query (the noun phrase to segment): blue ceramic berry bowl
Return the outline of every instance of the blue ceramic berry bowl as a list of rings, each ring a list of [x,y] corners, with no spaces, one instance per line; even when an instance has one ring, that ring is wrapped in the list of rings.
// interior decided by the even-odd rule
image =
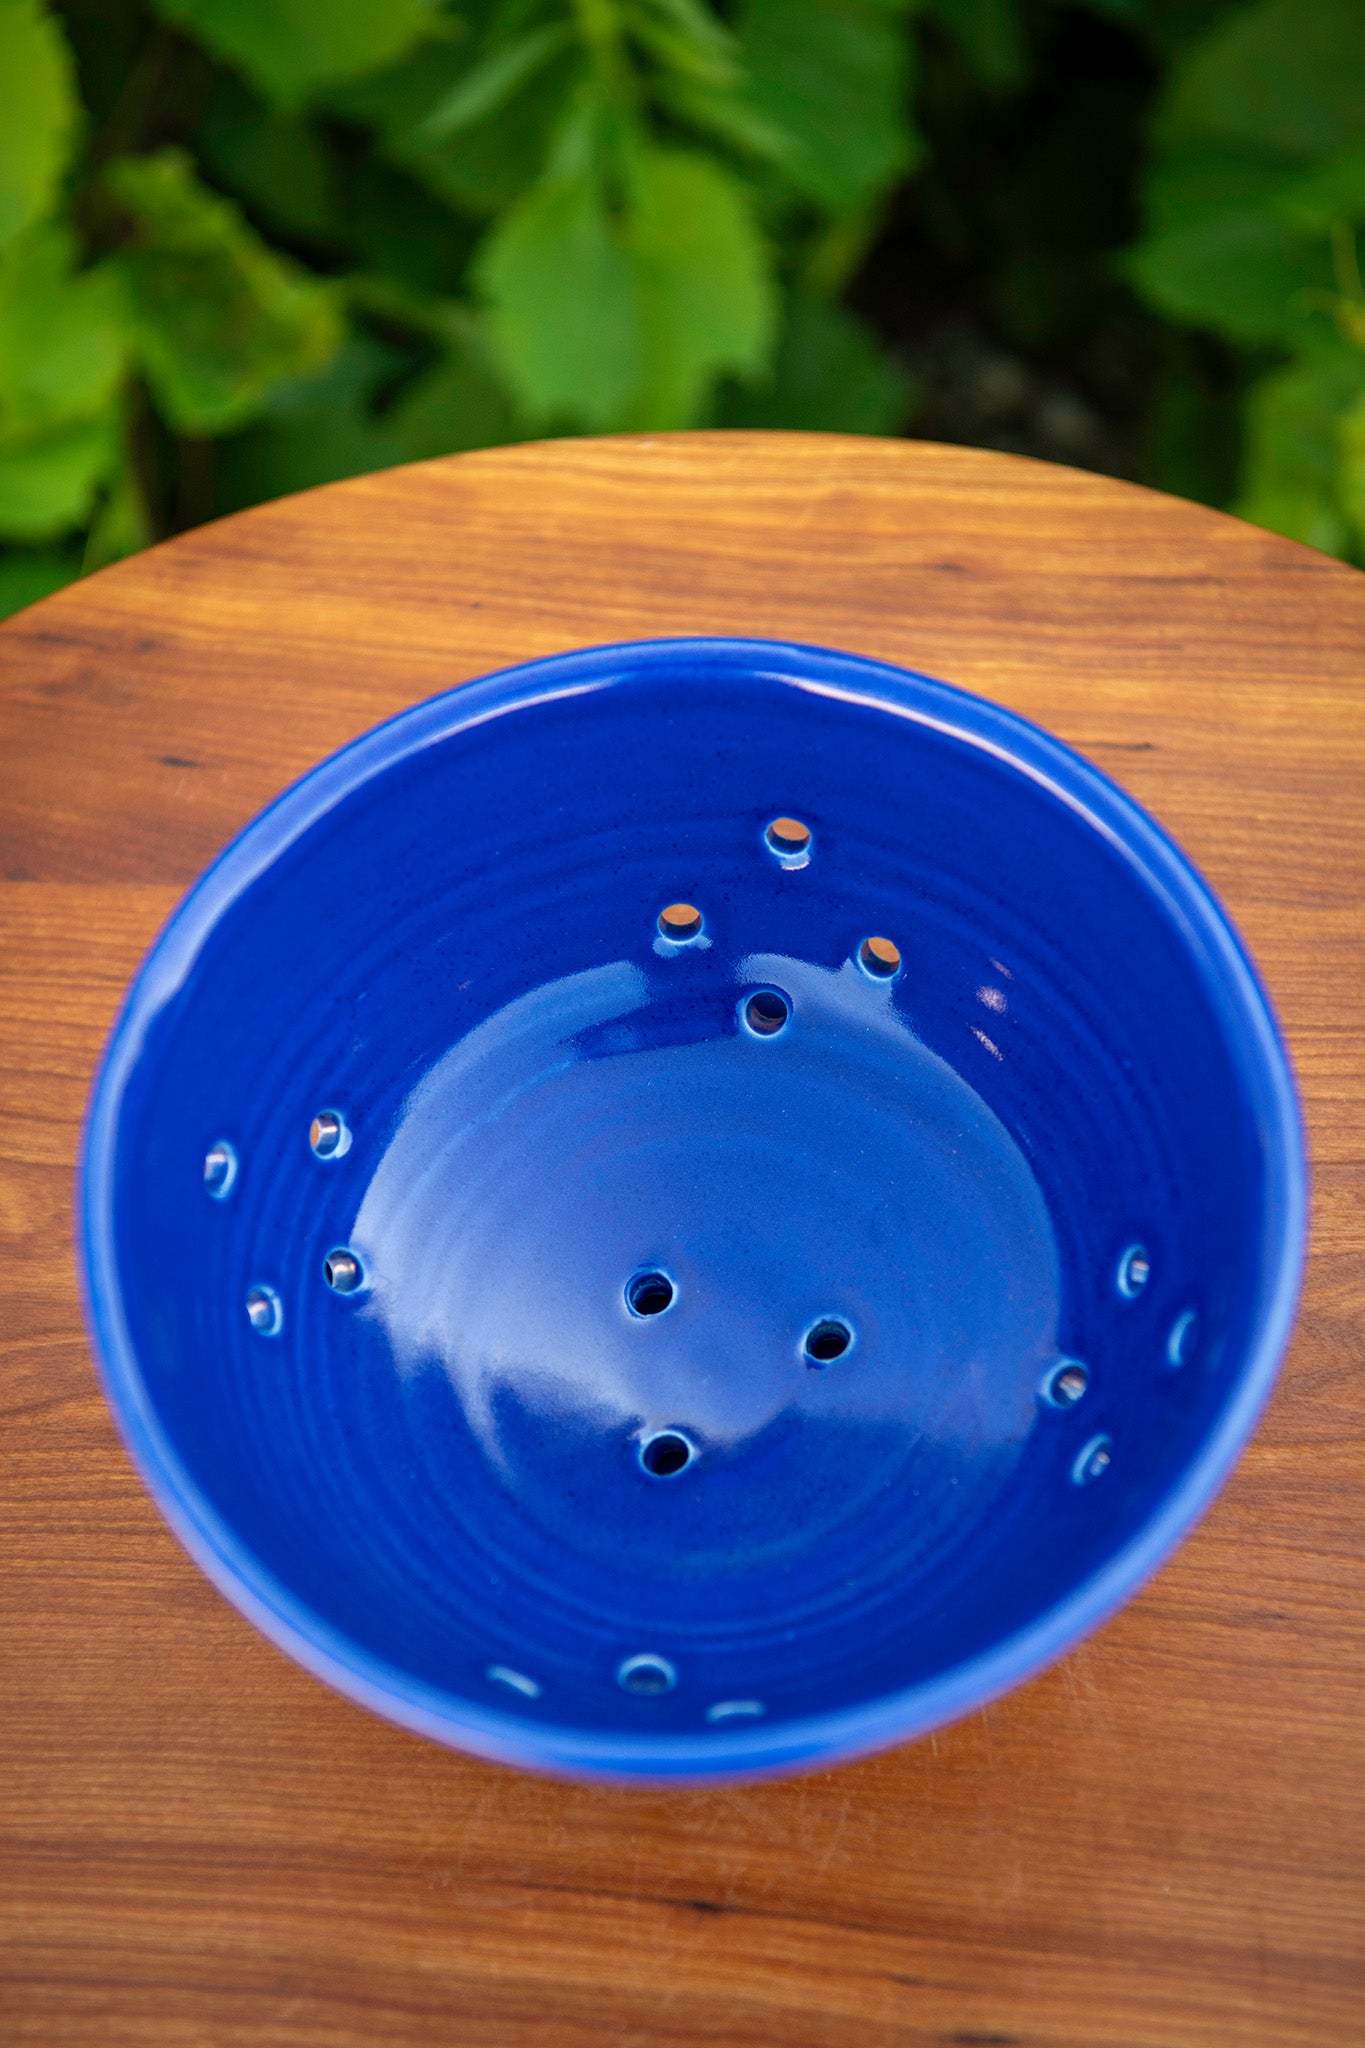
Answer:
[[[80,1192],[87,1312],[117,1419],[165,1515],[206,1572],[278,1645],[356,1699],[419,1731],[493,1758],[562,1772],[645,1780],[736,1775],[829,1762],[922,1732],[1037,1671],[1127,1597],[1173,1546],[1227,1474],[1266,1397],[1292,1320],[1305,1224],[1305,1171],[1292,1081],[1264,995],[1219,905],[1168,838],[1103,776],[1019,718],[933,681],[855,657],[762,642],[693,640],[571,653],[467,685],[398,718],[317,769],[242,833],[175,914],[131,989],[93,1092]]]

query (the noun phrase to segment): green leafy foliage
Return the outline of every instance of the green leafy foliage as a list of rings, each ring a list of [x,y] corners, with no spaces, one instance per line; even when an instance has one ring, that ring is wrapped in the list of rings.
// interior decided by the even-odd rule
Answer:
[[[105,173],[104,188],[127,220],[128,244],[116,261],[125,286],[134,348],[164,417],[171,427],[190,434],[217,433],[241,424],[258,411],[273,385],[320,365],[333,353],[341,337],[330,291],[263,244],[232,205],[200,185],[187,156],[171,151],[118,161]]]
[[[1336,423],[1338,462],[1336,481],[1337,496],[1344,509],[1356,552],[1365,560],[1365,392],[1341,412]]]
[[[428,0],[308,0],[156,0],[159,14],[189,33],[283,104],[294,105],[324,85],[368,72],[408,48],[432,23]]]
[[[198,519],[363,470],[547,432],[649,430],[712,424],[895,434],[929,401],[882,335],[914,333],[926,247],[944,272],[975,260],[974,312],[1038,351],[1087,318],[1139,326],[1155,354],[1145,435],[1163,479],[1207,492],[1209,426],[1241,452],[1240,510],[1322,546],[1365,558],[1365,304],[1356,245],[1365,228],[1365,0],[331,0],[0,0],[0,612]],[[1108,135],[1127,102],[1074,80],[1073,53],[1122,44],[1154,102],[1151,157],[1138,195],[1135,148],[1118,202]],[[1039,379],[979,337],[961,350],[1005,394]],[[1011,158],[1002,138],[1032,121],[1050,138],[1030,157]],[[991,186],[974,156],[999,148],[1016,168]],[[1207,350],[1222,351],[1222,386],[1200,383]],[[1143,232],[1119,261],[1139,197]]]
[[[850,211],[880,195],[914,158],[918,141],[906,118],[910,44],[894,14],[884,7],[847,0],[745,0],[738,29],[748,83],[743,97],[791,143],[782,165],[791,182],[810,200],[834,213]]]
[[[508,379],[535,420],[568,419],[593,428],[608,427],[622,416],[642,376],[634,265],[624,239],[610,213],[599,181],[587,172],[534,187],[501,222],[483,251],[478,276],[490,305],[493,342]]]
[[[928,0],[928,9],[958,41],[967,60],[990,86],[1001,88],[1017,85],[1027,73],[1027,54],[1023,26],[1017,0]],[[1126,13],[1134,10],[1122,0],[1117,5]]]
[[[1254,384],[1247,401],[1243,483],[1237,507],[1248,517],[1336,553],[1361,548],[1354,420],[1365,388],[1365,300],[1356,259],[1356,236],[1365,223],[1365,0],[1260,0],[1237,10],[1189,48],[1174,67],[1155,128],[1159,149],[1145,192],[1148,234],[1128,258],[1128,273],[1153,304],[1170,317],[1282,358]]]
[[[0,177],[0,247],[46,212],[55,197],[75,133],[79,111],[70,56],[58,25],[36,0],[0,0]]]
[[[631,399],[628,425],[664,429],[691,425],[720,371],[752,376],[766,367],[773,338],[775,303],[767,253],[740,182],[720,165],[694,152],[644,151],[635,169],[627,233],[635,274],[641,380]]]
[[[902,429],[910,412],[913,387],[907,374],[874,343],[864,326],[836,304],[814,294],[799,292],[790,299],[768,379],[733,390],[728,396],[723,419],[728,426],[893,435]]]
[[[1359,471],[1351,472],[1352,454],[1358,463],[1357,422],[1365,399],[1365,352],[1342,349],[1290,364],[1262,378],[1250,394],[1244,491],[1237,509],[1250,519],[1332,553],[1347,553],[1352,539],[1353,512],[1357,536],[1361,535],[1360,506],[1351,491],[1359,489]]]
[[[273,230],[293,237],[325,241],[338,232],[340,197],[338,171],[316,128],[299,117],[282,113],[261,102],[231,77],[218,79],[199,123],[196,138],[200,160],[212,181],[236,193]]]
[[[374,414],[375,395],[402,364],[402,356],[368,336],[346,341],[326,367],[308,376],[284,381],[271,393],[255,423],[221,444],[216,499],[222,510],[235,510],[257,502],[330,482],[367,470],[390,466],[404,459],[398,440]]]
[[[109,263],[76,275],[74,237],[58,224],[31,227],[0,255],[0,535],[13,540],[47,540],[81,522],[90,513],[98,487],[111,475],[118,458],[118,393],[127,347],[127,326],[118,279]]]
[[[1160,309],[1180,321],[1211,327],[1236,342],[1254,344],[1289,340],[1305,323],[1333,280],[1326,239],[1304,235],[1278,216],[1272,205],[1216,203],[1204,208],[1189,207],[1187,219],[1152,237],[1134,253],[1128,266],[1130,275]],[[1189,183],[1202,182],[1210,167],[1195,163]]]
[[[0,559],[0,617],[4,617],[52,593],[77,577],[82,569],[81,557],[78,551],[36,547],[12,552]]]
[[[7,436],[0,444],[0,501],[5,506],[0,528],[8,539],[37,540],[58,534],[81,522],[92,508],[98,486],[113,472],[117,458],[116,427],[108,416],[93,419],[69,421],[43,429]]]
[[[422,120],[417,137],[419,146],[436,142],[485,123],[549,66],[551,60],[573,45],[573,33],[567,20],[544,24],[496,47],[461,75]]]
[[[61,225],[33,227],[0,256],[0,419],[6,427],[43,427],[103,415],[114,396],[122,372],[126,333],[124,308],[113,266],[108,263],[77,273],[74,237]]]
[[[563,154],[570,168],[552,173],[513,208],[486,243],[477,273],[489,307],[491,339],[510,386],[535,422],[600,428],[670,428],[691,424],[720,372],[757,375],[766,365],[773,334],[775,301],[768,254],[743,185],[734,173],[701,153],[655,147],[634,136],[619,137],[623,175],[615,200],[607,180],[599,123],[588,120]]]
[[[1288,161],[1324,159],[1359,137],[1365,124],[1365,17],[1359,0],[1257,0],[1255,5],[1237,10],[1187,53],[1175,70],[1158,130],[1166,144],[1205,140]]]

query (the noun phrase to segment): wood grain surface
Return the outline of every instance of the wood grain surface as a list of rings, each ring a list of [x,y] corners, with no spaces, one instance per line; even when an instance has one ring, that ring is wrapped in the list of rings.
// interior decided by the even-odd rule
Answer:
[[[333,486],[203,529],[69,588],[0,629],[0,1211],[5,1281],[0,1353],[0,2041],[96,2048],[378,2048],[415,2043],[472,2048],[903,2048],[931,2043],[1063,2048],[1356,2048],[1365,2041],[1365,908],[1365,577],[1218,514],[1096,477],[974,450],[805,436],[699,435],[575,442],[479,453]],[[696,631],[772,635],[853,649],[927,670],[1027,712],[1111,772],[1172,829],[1226,899],[1258,957],[1290,1037],[1309,1118],[1316,1234],[1299,1332],[1268,1415],[1223,1499],[1149,1589],[1105,1630],[1023,1690],[930,1740],[830,1774],[750,1788],[656,1794],[564,1786],[464,1760],[374,1720],[291,1666],[208,1587],[165,1530],[127,1462],[98,1392],[80,1324],[68,1229],[72,1165],[88,1078],[123,985],[179,892],[257,807],[322,755],[404,704],[505,663],[580,644]]]

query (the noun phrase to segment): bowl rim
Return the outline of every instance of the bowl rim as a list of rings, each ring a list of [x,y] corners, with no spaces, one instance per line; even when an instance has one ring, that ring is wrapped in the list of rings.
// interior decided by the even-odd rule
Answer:
[[[750,1778],[831,1764],[923,1735],[1037,1674],[1099,1625],[1150,1578],[1221,1489],[1268,1399],[1294,1322],[1305,1251],[1310,1183],[1292,1067],[1268,997],[1230,918],[1187,856],[1131,796],[1070,748],[1017,713],[934,678],[875,658],[766,638],[683,636],[595,646],[541,657],[459,684],[388,719],[308,771],[246,825],[193,885],[155,938],[123,1000],[92,1082],[77,1168],[76,1233],[83,1313],[106,1396],[133,1463],[180,1543],[222,1594],[288,1656],[344,1694],[400,1726],[492,1761],[579,1778],[648,1783]],[[1260,1133],[1266,1172],[1260,1281],[1245,1357],[1204,1442],[1149,1519],[1100,1570],[1003,1641],[932,1678],[859,1704],[796,1720],[668,1733],[598,1732],[526,1718],[426,1684],[360,1647],[299,1599],[254,1556],[202,1493],[161,1428],[128,1332],[116,1256],[113,1170],[122,1097],[150,1024],[192,971],[198,952],[218,920],[286,847],[373,775],[453,735],[530,706],[590,693],[685,662],[728,668],[905,719],[993,755],[1079,815],[1128,861],[1180,933],[1210,1000]]]

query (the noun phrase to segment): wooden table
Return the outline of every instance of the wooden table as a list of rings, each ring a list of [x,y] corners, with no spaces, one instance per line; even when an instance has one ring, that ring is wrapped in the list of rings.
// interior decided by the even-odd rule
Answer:
[[[0,1748],[0,2040],[112,2048],[368,2048],[401,2042],[447,2048],[904,2048],[923,2043],[1142,2048],[1332,2048],[1365,2042],[1365,1334],[1365,909],[1365,577],[1305,549],[1200,508],[1064,469],[964,449],[805,436],[702,435],[556,443],[480,453],[332,486],[193,533],[49,598],[0,632],[4,1300]],[[1023,710],[1111,772],[1172,829],[1228,902],[1260,961],[1289,1033],[1308,1110],[1315,1179],[1315,1243],[1300,1328],[1271,1410],[1226,1494],[1158,1581],[1099,1635],[1022,1691],[929,1741],[830,1774],[752,1788],[650,1794],[545,1783],[447,1753],[373,1719],[290,1665],[212,1591],[170,1538],[130,1468],[99,1395],[79,1322],[68,1228],[72,1163],[88,1078],[123,985],[176,897],[239,824],[320,756],[405,704],[504,663],[585,643],[690,632],[769,635],[841,646],[922,668]]]

